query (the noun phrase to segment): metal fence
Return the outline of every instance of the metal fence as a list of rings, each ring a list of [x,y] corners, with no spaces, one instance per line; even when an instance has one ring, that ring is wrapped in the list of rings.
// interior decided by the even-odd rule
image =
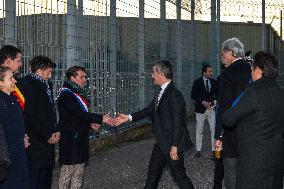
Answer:
[[[147,0],[0,0],[0,44],[14,44],[23,50],[24,59],[23,74],[27,73],[29,60],[36,55],[43,54],[49,56],[57,65],[53,75],[54,91],[57,95],[58,89],[63,85],[65,69],[72,65],[82,65],[88,70],[91,107],[95,112],[106,113],[114,108],[118,112],[130,113],[145,106],[152,99],[155,89],[152,83],[151,76],[152,65],[159,59],[165,58],[171,61],[174,66],[175,82],[181,90],[186,100],[188,110],[192,110],[192,102],[190,96],[191,87],[194,79],[201,76],[201,67],[205,64],[212,64],[215,78],[218,74],[220,65],[219,52],[220,43],[229,37],[238,37],[245,44],[246,50],[250,50],[254,53],[263,49],[273,52],[283,65],[284,61],[282,35],[282,27],[284,2],[272,0]],[[126,125],[123,129],[133,125]]]

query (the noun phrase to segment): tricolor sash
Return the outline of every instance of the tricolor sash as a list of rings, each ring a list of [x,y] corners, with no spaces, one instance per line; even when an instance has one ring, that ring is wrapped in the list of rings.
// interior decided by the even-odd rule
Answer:
[[[89,106],[89,105],[85,99],[78,93],[75,93],[71,90],[68,88],[65,87],[61,88],[59,96],[62,94],[60,93],[67,91],[65,92],[69,92],[71,93],[75,96],[83,110],[83,111],[88,112]]]

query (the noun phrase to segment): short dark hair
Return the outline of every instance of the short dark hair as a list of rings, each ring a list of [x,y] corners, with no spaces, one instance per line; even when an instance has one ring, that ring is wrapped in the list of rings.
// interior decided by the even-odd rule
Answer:
[[[258,67],[262,70],[263,73],[262,76],[275,80],[277,80],[276,79],[278,75],[278,62],[273,54],[269,52],[261,51],[257,53],[256,54],[253,59],[252,64],[253,69],[257,69],[255,68]]]
[[[173,74],[172,67],[173,67],[171,63],[167,60],[161,60],[157,62],[154,66],[156,67],[156,71],[164,74],[167,79],[171,79],[173,78]]]
[[[22,51],[18,48],[14,46],[10,45],[3,45],[0,50],[0,65],[4,64],[7,59],[10,58],[13,60],[16,58],[18,53],[22,54]]]
[[[77,75],[77,71],[80,71],[78,70],[85,72],[86,72],[85,68],[80,66],[73,66],[69,68],[68,68],[66,72],[66,76],[67,80],[70,80],[71,78],[71,76],[76,77]]]
[[[37,56],[35,56],[35,57],[31,59],[30,64],[29,63],[32,72],[34,73],[39,69],[55,68],[56,66],[57,65],[53,62],[52,61],[49,57],[41,55]]]
[[[205,72],[207,72],[207,68],[211,68],[211,66],[209,65],[204,65],[202,68],[202,74]]]
[[[4,81],[5,76],[7,71],[11,69],[7,67],[0,67],[0,81]]]

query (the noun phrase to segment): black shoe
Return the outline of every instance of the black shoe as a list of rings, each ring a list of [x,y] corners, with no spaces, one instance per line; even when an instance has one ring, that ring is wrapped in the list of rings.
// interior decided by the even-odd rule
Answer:
[[[201,156],[201,151],[196,151],[195,156],[194,154],[194,158],[200,158]]]

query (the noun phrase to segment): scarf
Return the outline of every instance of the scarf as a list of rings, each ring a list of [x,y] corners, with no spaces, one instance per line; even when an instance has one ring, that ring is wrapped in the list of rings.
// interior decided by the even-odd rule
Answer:
[[[39,81],[45,85],[46,87],[46,91],[48,96],[51,103],[53,104],[53,100],[52,93],[49,86],[48,81],[45,80],[41,78],[41,77],[34,73],[29,73],[30,76],[35,79]]]

